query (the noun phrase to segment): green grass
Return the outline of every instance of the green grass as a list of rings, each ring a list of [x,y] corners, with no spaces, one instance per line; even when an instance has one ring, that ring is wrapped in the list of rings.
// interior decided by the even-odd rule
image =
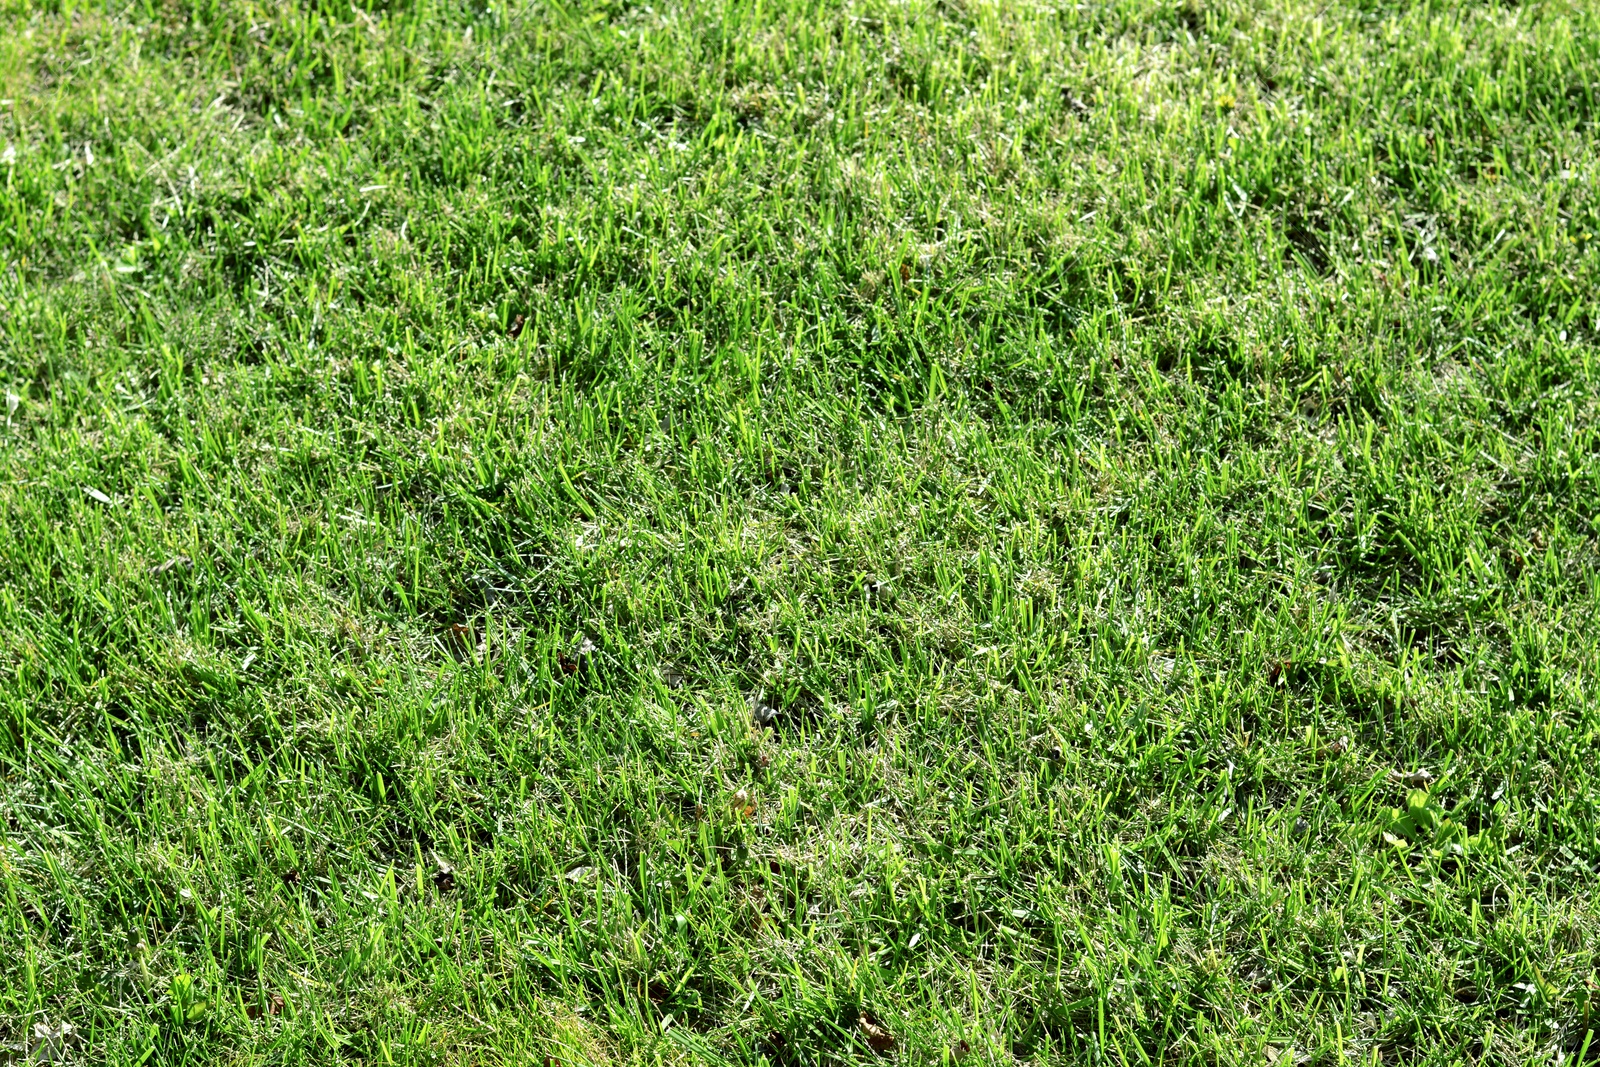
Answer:
[[[0,20],[0,815],[0,1063],[55,1054],[101,1064],[1241,1064],[1553,1064],[1600,1056],[1600,422],[1600,7],[1585,2],[787,0],[405,1],[364,11],[341,0],[2,4]]]

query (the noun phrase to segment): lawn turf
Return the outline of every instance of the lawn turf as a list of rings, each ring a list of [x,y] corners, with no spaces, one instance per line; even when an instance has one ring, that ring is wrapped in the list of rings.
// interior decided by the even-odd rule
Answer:
[[[103,1064],[1238,1064],[1553,1063],[1600,1057],[1600,733],[1600,464],[1600,8],[1591,3],[861,0],[432,2],[1,2],[0,44],[0,1044]]]

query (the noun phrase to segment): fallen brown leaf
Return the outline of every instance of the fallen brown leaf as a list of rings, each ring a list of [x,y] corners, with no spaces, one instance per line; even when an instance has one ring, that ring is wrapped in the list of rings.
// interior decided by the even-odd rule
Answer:
[[[467,623],[454,623],[447,627],[444,634],[444,642],[449,652],[457,658],[465,658],[470,656],[475,642],[472,629]]]
[[[733,805],[735,812],[747,818],[753,816],[756,810],[756,806],[753,802],[748,791],[744,789],[740,789],[733,796]]]
[[[433,880],[440,892],[451,892],[454,887],[454,867],[434,853],[433,858],[436,868]]]
[[[885,1053],[891,1050],[895,1044],[895,1038],[876,1020],[869,1013],[863,1012],[858,1016],[858,1024],[868,1044],[875,1053]]]
[[[246,1006],[245,1010],[247,1018],[254,1020],[260,1018],[264,1014],[271,1016],[279,1015],[284,1007],[284,1001],[282,995],[274,994],[269,1000],[264,1013],[259,1003],[252,1003]]]
[[[1394,783],[1404,785],[1412,789],[1427,789],[1435,779],[1435,775],[1425,768],[1419,768],[1411,772],[1391,771],[1388,776],[1389,780]]]

